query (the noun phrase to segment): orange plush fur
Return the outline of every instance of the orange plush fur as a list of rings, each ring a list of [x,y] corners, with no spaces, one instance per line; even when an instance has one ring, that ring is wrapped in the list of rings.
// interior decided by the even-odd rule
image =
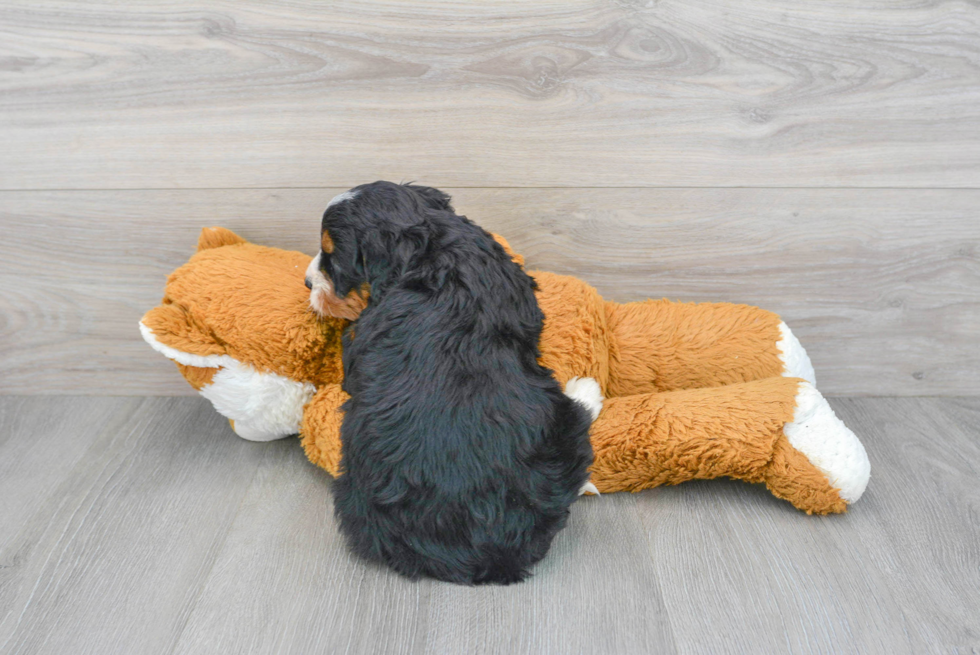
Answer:
[[[809,514],[843,513],[848,505],[826,474],[790,443],[783,427],[793,421],[801,379],[789,376],[780,355],[780,317],[755,307],[722,303],[689,304],[660,301],[620,304],[603,300],[593,288],[574,277],[531,271],[539,286],[538,299],[545,316],[540,359],[563,385],[575,376],[595,378],[606,399],[591,432],[595,456],[591,479],[600,492],[634,491],[696,479],[728,477],[767,485],[771,492]],[[297,430],[309,460],[335,476],[340,475],[342,403],[341,335],[347,320],[317,318],[310,309],[303,279],[309,256],[251,244],[222,227],[203,230],[196,255],[170,276],[162,304],[147,313],[142,322],[158,350],[175,359],[174,351],[203,357],[227,355],[254,371],[273,373],[310,389]],[[185,359],[209,365],[177,364],[194,389],[208,389],[225,360]]]

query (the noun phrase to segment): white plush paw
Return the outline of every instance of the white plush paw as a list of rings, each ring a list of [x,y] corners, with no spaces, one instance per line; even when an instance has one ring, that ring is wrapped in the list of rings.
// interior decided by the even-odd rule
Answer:
[[[597,381],[590,377],[573,377],[566,383],[564,391],[565,395],[580,403],[588,410],[593,421],[595,421],[601,411],[604,398],[602,394],[601,389]]]
[[[797,394],[794,420],[784,426],[784,433],[792,446],[805,455],[813,465],[827,476],[830,485],[838,489],[842,499],[850,503],[856,502],[866,489],[870,476],[870,465],[866,451],[856,435],[837,417],[827,401],[813,385],[805,382],[800,384]]]
[[[316,390],[311,383],[292,380],[274,373],[258,371],[246,363],[241,362],[228,355],[197,355],[172,348],[159,341],[153,331],[141,321],[139,325],[142,336],[151,347],[170,359],[186,366],[216,369],[210,383],[200,389],[201,395],[212,403],[217,412],[229,419],[236,434],[244,439],[252,441],[271,441],[298,434],[305,404],[312,398]]]
[[[303,408],[315,393],[315,387],[307,382],[300,382],[269,372],[260,372],[247,365],[228,357],[229,361],[214,374],[211,383],[201,388],[200,394],[210,401],[219,413],[233,421],[233,429],[238,436],[251,441],[270,441],[297,434],[303,417]]]
[[[595,485],[590,481],[584,484],[579,491],[580,496],[588,493],[596,495],[601,495]]]
[[[779,356],[784,366],[783,377],[797,377],[807,380],[811,385],[816,385],[814,368],[803,346],[785,323],[781,322],[779,326],[781,337],[776,345],[780,352]]]
[[[253,425],[244,421],[237,421],[229,419],[230,426],[237,436],[249,441],[262,442],[267,442],[281,439],[291,435],[289,434],[281,434],[281,432],[271,431]]]

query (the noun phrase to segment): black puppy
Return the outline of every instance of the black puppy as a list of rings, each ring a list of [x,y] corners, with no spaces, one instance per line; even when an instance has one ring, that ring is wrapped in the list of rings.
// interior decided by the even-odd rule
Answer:
[[[564,394],[551,372],[537,363],[543,318],[534,294],[536,284],[487,232],[452,210],[449,196],[433,188],[378,182],[357,187],[333,200],[323,215],[320,253],[306,276],[314,308],[322,313],[357,318],[343,338],[344,389],[352,397],[344,406],[342,474],[332,487],[341,529],[355,553],[382,562],[409,577],[426,576],[463,584],[518,582],[546,553],[554,536],[565,524],[569,507],[586,484],[593,455],[589,439],[590,409]]]

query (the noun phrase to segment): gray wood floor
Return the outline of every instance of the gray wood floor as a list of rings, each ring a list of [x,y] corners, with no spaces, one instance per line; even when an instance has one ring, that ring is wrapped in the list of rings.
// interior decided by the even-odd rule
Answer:
[[[0,653],[590,653],[912,653],[945,652],[976,653],[980,646],[980,398],[873,398],[832,400],[840,416],[864,439],[872,461],[874,475],[866,495],[847,515],[821,518],[803,515],[757,486],[716,481],[580,500],[569,523],[530,582],[508,588],[464,588],[427,581],[412,583],[352,558],[342,546],[332,520],[329,477],[308,463],[294,439],[261,445],[238,440],[204,400],[193,398],[2,397],[0,401]]]

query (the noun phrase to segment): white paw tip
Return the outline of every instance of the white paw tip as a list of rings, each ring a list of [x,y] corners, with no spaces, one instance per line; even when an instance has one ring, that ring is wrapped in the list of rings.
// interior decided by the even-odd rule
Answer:
[[[814,368],[803,346],[785,323],[781,321],[779,328],[781,337],[776,345],[780,352],[779,356],[784,366],[783,377],[797,377],[807,380],[812,386],[816,384]]]
[[[583,485],[579,491],[579,496],[589,493],[596,495],[601,495],[595,485],[590,481]]]
[[[602,394],[601,389],[597,381],[590,377],[573,377],[566,383],[564,391],[565,395],[582,404],[589,412],[593,421],[595,421],[601,411],[604,398]]]
[[[273,435],[258,429],[243,421],[236,421],[229,418],[229,424],[236,435],[243,439],[250,441],[263,442],[275,440],[282,437]]]
[[[805,455],[815,467],[826,475],[830,484],[839,490],[841,498],[850,504],[859,500],[866,488],[870,477],[870,463],[863,445],[854,433],[837,417],[827,401],[811,383],[801,383],[796,396],[797,403],[793,421],[784,425],[784,433],[792,446]]]

